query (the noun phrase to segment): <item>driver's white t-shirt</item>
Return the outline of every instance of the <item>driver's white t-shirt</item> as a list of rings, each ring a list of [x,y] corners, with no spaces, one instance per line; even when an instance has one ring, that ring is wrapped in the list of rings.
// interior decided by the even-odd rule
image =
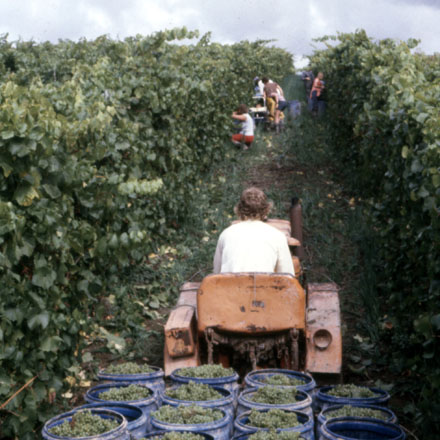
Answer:
[[[292,259],[285,235],[274,227],[259,220],[247,220],[236,223],[230,226],[222,232],[219,238],[214,258],[214,273],[239,272],[271,272],[295,274]]]

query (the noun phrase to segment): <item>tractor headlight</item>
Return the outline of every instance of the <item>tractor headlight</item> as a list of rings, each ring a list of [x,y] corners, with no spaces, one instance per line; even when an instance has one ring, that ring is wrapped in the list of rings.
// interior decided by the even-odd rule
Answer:
[[[314,333],[313,338],[313,342],[316,347],[321,350],[324,350],[328,348],[332,341],[332,336],[330,332],[328,330],[324,329],[320,329]]]

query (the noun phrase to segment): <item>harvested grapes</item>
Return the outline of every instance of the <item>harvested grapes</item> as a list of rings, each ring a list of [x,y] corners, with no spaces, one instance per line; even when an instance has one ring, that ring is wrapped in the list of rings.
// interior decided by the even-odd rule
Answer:
[[[263,412],[252,409],[250,414],[248,418],[248,425],[255,427],[262,428],[289,428],[297,426],[302,424],[298,420],[296,413],[282,410],[280,409],[272,409],[266,412]]]
[[[281,432],[277,433],[276,430],[272,430],[268,431],[260,431],[249,436],[247,440],[301,440],[300,434],[296,432]]]
[[[151,413],[151,416],[156,419],[163,422],[173,424],[195,424],[210,423],[223,418],[224,416],[221,411],[208,408],[203,408],[196,405],[172,407],[165,405],[158,410]]]
[[[118,427],[120,423],[116,420],[110,419],[109,418],[105,419],[98,415],[92,414],[91,410],[83,410],[85,411],[80,411],[74,414],[71,421],[66,421],[50,429],[49,432],[54,435],[62,437],[68,437],[77,438],[103,434],[112,430]]]
[[[330,410],[326,412],[326,419],[330,419],[338,417],[352,416],[355,417],[366,417],[383,420],[387,420],[387,415],[382,411],[373,408],[359,407],[352,406],[346,405],[340,408],[330,411]]]
[[[133,401],[148,398],[152,393],[148,388],[137,385],[132,384],[132,385],[120,387],[115,387],[103,392],[99,393],[99,399],[103,400],[112,401]]]
[[[163,435],[157,436],[152,437],[150,440],[204,440],[204,437],[200,435],[191,433],[177,432],[170,432],[168,433],[164,433]],[[140,439],[143,440],[147,440],[145,439]]]
[[[272,404],[285,404],[292,403],[297,401],[297,390],[294,388],[281,388],[270,386],[266,386],[260,388],[256,391],[250,396],[249,395],[249,400],[257,403]]]
[[[305,381],[301,379],[291,376],[284,374],[276,374],[269,376],[260,381],[268,385],[281,386],[293,386],[304,385]]]
[[[326,392],[328,393],[326,394],[337,397],[356,398],[369,398],[377,396],[373,391],[366,387],[357,386],[353,384],[344,384],[342,385],[337,385]]]
[[[111,365],[104,370],[104,373],[111,374],[135,374],[150,373],[155,372],[153,368],[146,364],[140,365],[133,362],[126,362],[121,364]]]
[[[206,364],[201,366],[193,367],[183,368],[178,371],[178,375],[186,377],[207,378],[214,378],[227,377],[235,375],[235,371],[231,368],[225,368],[221,365],[213,364],[215,365],[210,365]]]
[[[207,401],[220,399],[223,397],[222,394],[207,384],[202,384],[191,381],[187,384],[185,384],[176,388],[167,390],[165,393],[165,395],[174,399],[186,401]]]

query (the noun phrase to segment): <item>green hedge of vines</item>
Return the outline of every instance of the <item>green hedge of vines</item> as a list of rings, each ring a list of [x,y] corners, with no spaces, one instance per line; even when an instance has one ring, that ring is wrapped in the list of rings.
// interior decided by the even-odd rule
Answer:
[[[316,51],[312,59],[314,67],[325,72],[328,96],[328,127],[341,163],[369,203],[366,214],[372,222],[377,240],[377,270],[380,281],[378,301],[382,304],[382,320],[386,323],[381,342],[387,350],[390,371],[400,376],[408,401],[405,409],[410,412],[426,438],[438,432],[440,424],[440,354],[439,350],[440,322],[440,112],[440,56],[427,56],[413,51],[418,42],[413,40],[399,43],[391,40],[373,41],[362,30],[352,34],[341,34],[336,37],[323,37],[328,49]]]
[[[155,244],[178,224],[192,206],[194,187],[213,162],[221,158],[231,132],[231,112],[241,102],[249,102],[252,95],[252,80],[255,75],[269,73],[276,80],[292,70],[292,56],[281,49],[267,47],[264,41],[222,45],[210,42],[208,35],[196,40],[197,35],[183,28],[158,33],[148,37],[138,36],[119,42],[102,36],[94,41],[61,41],[57,44],[0,40],[0,273],[2,288],[0,292],[0,436],[24,440],[39,438],[38,429],[58,409],[49,403],[50,393],[62,391],[67,371],[81,355],[81,335],[92,321],[97,299],[110,294],[121,272],[155,249]],[[35,376],[34,381],[6,405],[6,401]]]

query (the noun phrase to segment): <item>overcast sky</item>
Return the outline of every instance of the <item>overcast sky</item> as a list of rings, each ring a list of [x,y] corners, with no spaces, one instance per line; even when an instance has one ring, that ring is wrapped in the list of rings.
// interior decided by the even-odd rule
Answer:
[[[212,32],[212,40],[230,44],[242,40],[277,39],[276,45],[286,49],[296,56],[307,55],[313,51],[312,39],[325,35],[333,35],[337,32],[352,32],[360,28],[365,29],[370,37],[380,39],[389,37],[401,40],[416,38],[421,40],[420,49],[427,53],[440,52],[440,0],[145,0],[0,0],[0,34],[9,33],[9,41],[18,39],[55,42],[59,39],[68,39],[76,41],[81,38],[93,39],[104,34],[118,38],[140,34],[147,35],[157,31],[185,25],[191,30],[198,29],[201,33]]]

